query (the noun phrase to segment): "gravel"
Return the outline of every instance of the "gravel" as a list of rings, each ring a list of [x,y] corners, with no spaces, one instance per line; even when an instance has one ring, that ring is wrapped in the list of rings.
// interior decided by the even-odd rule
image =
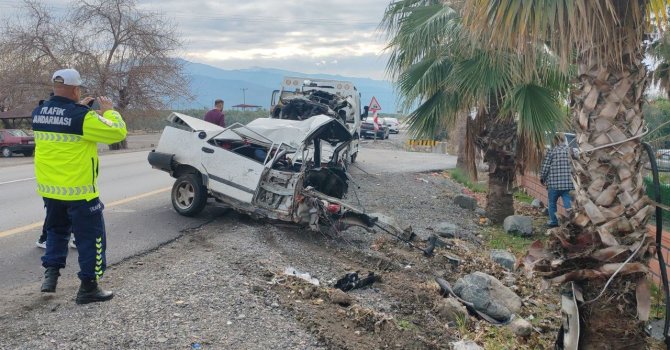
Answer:
[[[324,323],[304,319],[305,303],[314,308],[344,308],[335,303],[323,303],[315,289],[311,300],[304,296],[310,288],[281,274],[288,266],[319,279],[322,286],[331,286],[346,273],[366,268],[381,270],[383,282],[385,266],[394,271],[410,271],[424,256],[406,247],[405,255],[389,258],[370,248],[376,241],[390,237],[356,228],[337,234],[335,238],[283,223],[261,222],[230,211],[218,219],[198,229],[184,232],[181,237],[151,252],[125,260],[109,269],[100,285],[115,292],[114,300],[104,303],[79,306],[72,301],[78,284],[74,276],[62,276],[55,296],[45,296],[38,292],[39,281],[0,296],[0,349],[72,349],[105,348],[143,349],[147,348],[182,349],[200,346],[204,349],[238,348],[251,349],[283,348],[304,349],[378,347],[386,341],[383,337],[367,336],[368,332],[363,328],[336,322],[337,317],[324,313]],[[411,226],[420,239],[427,239],[441,222],[456,222],[463,231],[473,232],[477,230],[475,214],[453,204],[451,199],[463,190],[440,173],[426,174],[363,174],[354,176],[347,201],[358,204],[368,212],[384,212]],[[357,289],[347,293],[354,304],[373,309],[377,315],[402,311],[404,301],[392,296],[393,286],[382,283],[365,289]],[[333,323],[331,331],[313,325]]]

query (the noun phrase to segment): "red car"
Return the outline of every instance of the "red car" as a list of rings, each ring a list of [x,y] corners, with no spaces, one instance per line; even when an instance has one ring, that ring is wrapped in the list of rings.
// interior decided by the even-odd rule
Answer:
[[[18,129],[0,129],[0,152],[3,158],[11,157],[15,153],[20,153],[26,156],[32,156],[35,148],[34,137],[30,136],[22,130]]]

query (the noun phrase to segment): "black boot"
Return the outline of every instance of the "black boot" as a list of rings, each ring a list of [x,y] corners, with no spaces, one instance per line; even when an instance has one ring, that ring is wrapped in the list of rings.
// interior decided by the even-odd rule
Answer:
[[[85,304],[95,302],[103,302],[109,300],[113,298],[113,293],[110,291],[106,291],[99,288],[97,282],[91,280],[87,281],[82,279],[81,285],[77,294],[76,301],[77,304]]]
[[[43,283],[41,287],[41,292],[50,293],[55,293],[58,279],[60,275],[58,267],[47,267],[45,271],[45,277]]]

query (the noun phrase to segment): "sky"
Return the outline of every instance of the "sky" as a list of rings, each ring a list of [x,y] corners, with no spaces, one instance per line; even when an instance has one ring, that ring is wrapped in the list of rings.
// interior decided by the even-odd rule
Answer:
[[[340,0],[334,1],[308,0],[138,0],[137,4],[142,9],[160,13],[175,22],[184,42],[181,54],[184,59],[225,69],[238,69],[256,67],[284,69],[307,73],[324,73],[378,79],[384,79],[387,55],[384,54],[385,36],[377,28],[383,13],[390,0]],[[0,0],[0,12],[10,13],[20,0]],[[41,0],[57,10],[65,9],[68,0]]]

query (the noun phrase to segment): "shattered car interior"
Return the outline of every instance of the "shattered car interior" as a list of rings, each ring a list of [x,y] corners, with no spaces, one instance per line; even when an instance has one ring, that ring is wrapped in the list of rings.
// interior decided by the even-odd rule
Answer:
[[[295,120],[302,120],[310,118],[317,115],[328,115],[334,118],[339,118],[342,123],[351,122],[355,117],[354,109],[355,104],[351,96],[345,97],[322,90],[308,90],[304,92],[296,91],[297,92],[283,91],[279,97],[279,102],[271,111],[273,118]],[[328,88],[322,86],[320,88]]]
[[[190,216],[198,214],[205,206],[208,198],[213,198],[217,204],[257,217],[279,220],[307,225],[314,230],[321,230],[323,225],[344,229],[351,226],[370,228],[380,224],[379,217],[369,214],[343,201],[349,189],[349,176],[346,171],[337,161],[338,155],[351,141],[352,135],[341,122],[326,115],[319,115],[303,120],[260,118],[245,125],[236,124],[223,128],[183,114],[173,113],[167,119],[171,122],[163,131],[157,148],[149,153],[148,160],[152,167],[168,172],[176,180],[171,193],[173,207],[181,215]],[[404,231],[393,222],[383,222],[385,229],[400,233]]]

